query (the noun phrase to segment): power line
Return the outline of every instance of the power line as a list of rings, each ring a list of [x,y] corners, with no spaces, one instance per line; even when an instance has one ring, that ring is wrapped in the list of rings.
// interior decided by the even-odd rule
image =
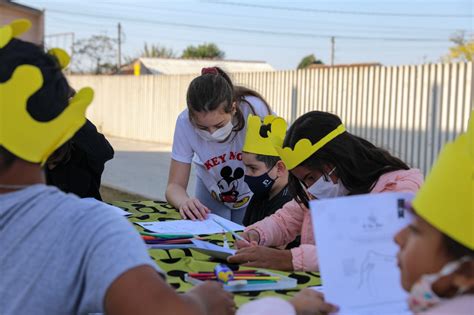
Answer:
[[[304,37],[309,38],[330,38],[334,36],[340,39],[361,40],[369,41],[373,40],[382,41],[402,41],[425,42],[446,42],[448,39],[430,38],[417,38],[395,37],[377,37],[355,36],[351,36],[332,34],[315,34],[295,32],[278,32],[265,30],[237,28],[220,26],[212,26],[195,24],[181,23],[167,22],[155,20],[150,20],[126,17],[110,16],[95,14],[74,12],[65,10],[49,9],[52,12],[77,16],[78,15],[99,18],[134,22],[155,24],[160,25],[167,25],[186,28],[210,30],[214,32],[218,31],[222,31],[246,33],[267,35],[274,36]]]
[[[337,21],[334,22],[334,26],[344,26],[352,28],[361,28],[366,30],[375,31],[374,28],[378,29],[393,30],[405,30],[413,32],[413,30],[420,30],[436,32],[448,32],[452,33],[458,30],[456,29],[444,29],[425,27],[393,25],[367,24],[359,24],[361,23],[353,24],[341,23]],[[151,6],[134,4],[133,6],[118,2],[108,2],[105,4],[113,4],[114,7],[123,7],[129,10],[132,9],[141,8],[146,9],[149,13],[151,9],[155,12],[176,12],[181,14],[185,13],[186,14],[212,15],[215,16],[215,13],[208,11],[185,10],[184,13],[182,9],[162,8],[156,8]],[[240,14],[218,13],[218,17],[229,17],[244,18],[275,21],[277,18],[279,22],[283,19],[292,22],[300,22],[302,21],[301,17],[293,19],[285,17],[270,17],[250,15],[246,14],[244,15]],[[317,20],[312,19],[311,23],[327,25],[327,26],[332,27],[333,21],[323,21],[319,19]],[[106,9],[110,11],[111,7]],[[304,22],[308,22],[308,20],[303,20]]]
[[[329,46],[321,46],[309,45],[305,46],[301,45],[280,45],[268,44],[260,42],[256,43],[247,41],[243,42],[228,41],[215,38],[209,40],[216,42],[216,44],[225,46],[246,47],[276,48],[283,49],[295,50],[320,51],[326,51]],[[80,16],[76,18],[81,20],[75,20],[74,17],[62,18],[51,14],[46,18],[55,20],[62,23],[68,23],[68,25],[79,24],[82,29],[87,28],[97,30],[98,27],[102,28],[102,32],[108,29],[110,31],[116,27],[115,24],[106,25],[88,22],[84,21]],[[391,41],[379,43],[378,45],[371,48],[372,50],[385,49],[400,51],[422,49],[424,50],[431,49],[429,45],[440,45],[435,42],[431,42],[418,45],[406,44],[402,47],[391,47],[391,45],[399,45],[399,42],[389,42]],[[193,43],[202,43],[203,40],[196,39],[196,37],[191,38],[187,37],[169,36],[164,36],[160,35],[156,40],[148,37],[145,41],[153,43],[155,41],[167,41]],[[341,41],[339,44],[346,48],[352,50],[362,48],[365,52],[367,48],[366,43],[362,42],[348,42]],[[134,28],[127,30],[133,34],[145,36],[146,32],[149,32],[156,36],[156,29],[151,27],[143,26],[139,32],[133,29]]]
[[[275,10],[294,11],[301,12],[324,13],[332,14],[351,15],[379,16],[413,17],[440,18],[473,18],[473,15],[465,14],[432,14],[410,13],[402,13],[382,12],[354,11],[336,10],[318,9],[308,8],[286,7],[274,6],[270,5],[252,4],[241,3],[231,2],[223,2],[219,1],[207,0],[207,2],[223,5],[227,5],[243,7],[247,7],[267,9]]]

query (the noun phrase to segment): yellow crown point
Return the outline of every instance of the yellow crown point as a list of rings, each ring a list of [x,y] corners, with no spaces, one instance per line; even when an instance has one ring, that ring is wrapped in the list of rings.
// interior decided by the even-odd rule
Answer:
[[[247,128],[244,146],[243,147],[244,152],[270,156],[278,156],[278,154],[275,150],[269,137],[272,134],[281,138],[284,138],[286,131],[287,125],[284,119],[273,115],[264,116],[263,124],[260,116],[249,115],[247,119]],[[268,130],[266,135],[262,135],[261,130],[262,126],[268,126]]]
[[[56,57],[60,65],[61,69],[65,69],[70,63],[71,58],[70,57],[68,53],[64,50],[60,48],[53,48],[49,50],[48,49],[48,54],[52,55]]]
[[[29,20],[25,19],[18,19],[13,21],[9,24],[5,25],[2,27],[0,27],[0,48],[4,47],[9,43],[12,38],[17,37],[29,30],[31,27],[31,23]]]
[[[474,251],[474,121],[474,112],[473,110],[468,129],[466,133],[459,136],[454,142],[446,144],[439,155],[428,176],[424,184],[413,201],[413,207],[419,215],[440,231],[470,249]]]
[[[15,70],[9,80],[0,84],[0,144],[15,155],[29,162],[44,164],[51,153],[69,139],[85,122],[85,112],[93,97],[93,90],[89,88],[81,89],[70,102],[66,108],[59,116],[48,122],[40,122],[33,119],[27,111],[27,101],[43,84],[43,78],[40,69],[31,65],[20,65]]]
[[[289,147],[283,147],[278,138],[272,137],[272,141],[275,149],[288,169],[290,170],[296,167],[331,141],[338,136],[346,131],[344,125],[342,124],[328,134],[320,140],[313,145],[310,140],[304,138],[299,140],[295,145],[293,149]]]

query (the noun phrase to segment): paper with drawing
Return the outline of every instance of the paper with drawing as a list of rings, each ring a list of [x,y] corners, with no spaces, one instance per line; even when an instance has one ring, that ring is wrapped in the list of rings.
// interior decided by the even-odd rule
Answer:
[[[396,258],[398,247],[393,240],[395,234],[409,223],[412,215],[404,209],[404,202],[412,199],[414,194],[406,193],[382,193],[311,201],[311,210],[321,274],[326,300],[340,306],[342,314],[400,314],[407,311],[405,291],[401,288],[399,271]]]

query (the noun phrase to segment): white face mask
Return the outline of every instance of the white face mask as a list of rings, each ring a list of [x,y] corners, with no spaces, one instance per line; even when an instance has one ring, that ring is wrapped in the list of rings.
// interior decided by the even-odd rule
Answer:
[[[226,125],[214,131],[212,134],[208,131],[199,129],[195,129],[198,135],[205,140],[213,142],[220,142],[225,140],[231,133],[233,128],[232,119],[226,124]]]
[[[440,297],[432,290],[432,286],[437,280],[454,272],[459,268],[462,263],[463,263],[472,259],[468,257],[464,257],[456,261],[453,261],[445,265],[438,273],[422,275],[420,279],[412,286],[408,300],[409,307],[415,314],[426,310],[438,304],[444,300],[444,298]],[[456,295],[463,294],[469,288],[460,288]]]
[[[321,176],[317,181],[310,186],[307,190],[311,195],[318,199],[323,199],[330,198],[347,195],[349,192],[344,186],[340,180],[338,179],[337,183],[333,183],[331,179],[326,180],[325,176]],[[329,172],[328,176],[334,172],[335,168]]]

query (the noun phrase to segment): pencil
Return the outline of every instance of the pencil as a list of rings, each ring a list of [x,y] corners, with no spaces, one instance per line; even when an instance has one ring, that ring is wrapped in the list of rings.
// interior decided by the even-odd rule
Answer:
[[[248,243],[249,243],[248,241],[230,229],[224,225],[220,222],[213,218],[213,221],[223,228],[224,229],[229,232],[234,236],[234,238],[245,242]]]

